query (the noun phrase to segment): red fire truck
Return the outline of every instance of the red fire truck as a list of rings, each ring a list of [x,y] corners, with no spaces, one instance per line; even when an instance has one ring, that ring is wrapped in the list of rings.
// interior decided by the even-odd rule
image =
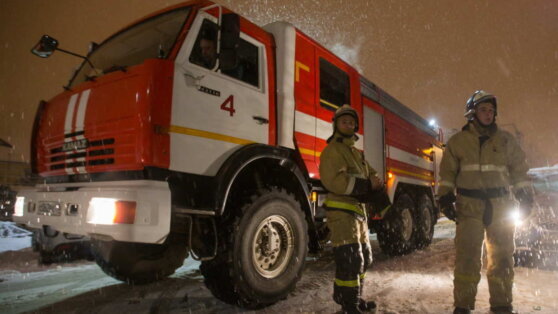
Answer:
[[[307,253],[319,251],[327,242],[324,209],[320,206],[325,195],[319,175],[320,154],[332,132],[331,122],[335,110],[344,103],[352,106],[360,113],[360,140],[356,145],[379,173],[385,175],[388,194],[394,204],[387,212],[369,212],[370,225],[377,234],[382,250],[391,255],[403,254],[430,245],[438,213],[434,200],[437,162],[441,151],[437,133],[428,126],[425,120],[358,73],[355,69],[289,23],[277,22],[261,27],[219,5],[206,1],[190,1],[155,13],[125,28],[100,44],[93,46],[63,92],[39,106],[32,138],[33,165],[45,181],[33,190],[23,191],[17,198],[14,220],[33,228],[49,227],[64,233],[90,236],[96,261],[106,273],[120,280],[133,283],[146,283],[171,275],[189,254],[201,262],[201,270],[208,288],[221,300],[249,308],[265,306],[286,297],[300,278]],[[33,50],[38,56],[47,57],[59,48],[57,40],[45,35]]]

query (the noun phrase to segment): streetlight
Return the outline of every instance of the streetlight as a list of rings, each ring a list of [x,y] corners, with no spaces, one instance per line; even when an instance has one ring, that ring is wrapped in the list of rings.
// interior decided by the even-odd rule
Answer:
[[[438,128],[437,121],[434,119],[430,119],[428,123],[431,128],[436,129]]]

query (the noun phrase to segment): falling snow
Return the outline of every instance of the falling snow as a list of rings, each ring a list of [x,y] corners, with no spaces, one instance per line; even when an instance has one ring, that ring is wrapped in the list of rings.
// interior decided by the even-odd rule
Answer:
[[[525,137],[524,145],[531,161],[537,166],[557,163],[556,100],[558,93],[556,63],[558,52],[555,43],[557,5],[550,1],[545,7],[529,3],[509,5],[495,2],[452,4],[450,9],[439,7],[438,3],[351,1],[246,1],[224,0],[222,2],[260,25],[279,20],[290,22],[332,51],[422,115],[434,114],[443,118],[442,123],[452,127],[460,127],[464,101],[471,91],[480,87],[495,92],[502,100],[499,122],[518,125]],[[129,286],[106,276],[93,262],[75,261],[47,266],[37,264],[38,253],[32,251],[30,236],[13,224],[3,223],[0,229],[0,313],[42,310],[53,312],[182,312],[211,313],[250,312],[220,302],[206,289],[198,269],[199,263],[189,259],[167,280],[143,286]],[[29,1],[21,11],[29,14],[6,14],[15,12],[15,1],[1,3],[0,15],[4,23],[0,29],[4,41],[0,61],[1,83],[0,102],[1,116],[0,137],[14,145],[12,149],[0,151],[2,161],[27,161],[32,121],[38,99],[52,97],[67,80],[66,71],[76,63],[70,59],[39,63],[26,52],[47,25],[64,39],[65,46],[77,50],[86,41],[100,39],[156,7],[174,4],[180,1],[166,1],[156,4],[146,0],[138,11],[123,10],[116,16],[110,7],[93,9],[84,1],[74,5],[67,1],[59,5],[71,11],[63,14],[36,1]],[[433,246],[402,257],[389,258],[381,253],[373,236],[375,260],[368,273],[364,297],[377,300],[381,313],[442,313],[451,311],[454,223],[443,221],[437,226]],[[288,298],[260,311],[264,313],[294,313],[298,312],[331,313],[340,309],[331,299],[334,262],[330,251],[326,250],[321,256],[308,258],[302,280]],[[534,267],[517,267],[514,291],[515,304],[521,313],[558,313],[558,269],[555,256],[533,261]],[[556,183],[543,183],[548,190],[539,195],[541,206],[553,214],[558,200]],[[484,274],[480,284],[477,307],[480,313],[488,312],[488,289]],[[558,176],[558,164],[545,170],[532,170],[533,177]],[[517,21],[515,29],[508,21]]]

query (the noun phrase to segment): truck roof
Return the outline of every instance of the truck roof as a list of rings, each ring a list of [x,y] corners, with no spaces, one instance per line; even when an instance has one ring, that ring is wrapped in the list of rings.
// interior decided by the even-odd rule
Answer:
[[[361,94],[366,97],[373,100],[390,111],[399,116],[419,129],[434,137],[437,137],[437,132],[430,127],[427,121],[411,109],[400,102],[395,98],[369,80],[362,76],[360,77],[361,88]]]

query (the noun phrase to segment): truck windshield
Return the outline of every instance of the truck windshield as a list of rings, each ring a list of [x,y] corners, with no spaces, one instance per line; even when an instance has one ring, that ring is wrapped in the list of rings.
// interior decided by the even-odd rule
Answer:
[[[90,53],[88,57],[95,68],[92,68],[89,63],[83,62],[70,81],[69,87],[75,86],[89,79],[101,76],[107,73],[117,70],[125,70],[127,67],[143,63],[144,60],[152,58],[166,58],[173,46],[190,12],[190,7],[185,7],[156,16],[127,28],[106,40],[98,47]]]

